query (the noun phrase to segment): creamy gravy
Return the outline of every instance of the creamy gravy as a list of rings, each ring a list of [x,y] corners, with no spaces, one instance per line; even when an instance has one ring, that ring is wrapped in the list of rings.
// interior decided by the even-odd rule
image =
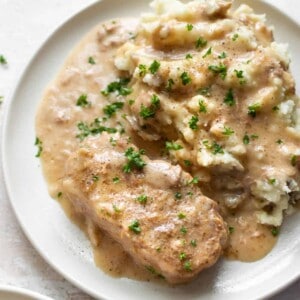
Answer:
[[[135,265],[133,261],[124,251],[119,244],[112,240],[99,229],[92,226],[87,226],[88,221],[78,214],[61,193],[62,189],[61,180],[64,174],[65,162],[73,151],[80,147],[80,140],[75,136],[79,133],[77,125],[80,121],[90,123],[96,118],[103,117],[103,107],[108,104],[107,99],[99,93],[105,89],[108,84],[120,77],[120,73],[115,69],[113,59],[118,48],[129,39],[134,37],[137,20],[115,20],[99,25],[88,34],[70,55],[56,79],[48,88],[39,108],[36,120],[36,129],[37,135],[43,144],[43,151],[41,157],[44,173],[47,180],[51,196],[59,201],[69,218],[81,227],[91,239],[93,245],[96,264],[109,274],[113,276],[134,278],[144,280],[150,280],[154,277],[142,268]],[[222,215],[231,230],[228,247],[225,253],[229,258],[249,262],[261,259],[270,251],[276,242],[276,238],[272,234],[269,226],[257,224],[253,201],[248,201],[237,210],[231,211],[222,205],[222,196],[221,189],[215,190],[211,187],[203,185],[203,193],[220,203]],[[120,113],[115,117],[106,121],[106,126],[118,128],[121,132],[123,127],[127,135],[131,135],[133,141],[144,149],[151,158],[160,156],[164,147],[164,142],[146,142],[133,132]],[[90,105],[84,108],[76,106],[76,101],[82,94],[86,94]],[[257,124],[255,130],[251,131],[249,126],[249,133],[255,132],[260,135],[264,128],[263,123]],[[88,63],[91,56],[96,64]],[[270,141],[266,138],[265,143],[266,148]],[[272,150],[268,152],[270,156],[274,155]],[[274,163],[276,166],[276,156],[274,156]],[[253,153],[256,151],[253,145]],[[251,162],[251,153],[249,158]]]

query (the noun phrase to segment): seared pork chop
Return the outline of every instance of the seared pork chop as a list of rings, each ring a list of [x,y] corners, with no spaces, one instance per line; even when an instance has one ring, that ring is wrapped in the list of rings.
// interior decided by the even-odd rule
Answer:
[[[227,239],[227,227],[219,214],[216,203],[202,194],[196,180],[178,166],[174,166],[163,160],[151,160],[125,139],[120,138],[113,140],[108,134],[104,134],[100,138],[89,138],[84,145],[69,158],[66,167],[66,173],[64,181],[64,194],[74,205],[76,209],[94,222],[114,239],[119,242],[137,263],[162,276],[169,282],[175,284],[186,282],[192,279],[202,270],[214,264],[221,254]]]

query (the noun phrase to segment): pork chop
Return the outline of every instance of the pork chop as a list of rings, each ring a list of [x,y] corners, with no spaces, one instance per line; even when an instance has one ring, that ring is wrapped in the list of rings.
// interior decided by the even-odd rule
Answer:
[[[66,165],[66,174],[63,182],[64,194],[73,204],[76,210],[83,214],[120,243],[126,252],[130,254],[136,263],[145,267],[155,274],[163,276],[169,283],[176,284],[190,281],[202,270],[214,264],[221,254],[227,239],[227,227],[218,212],[217,204],[212,200],[202,195],[201,191],[197,184],[197,180],[182,170],[180,166],[175,166],[163,160],[151,160],[127,140],[122,138],[115,139],[106,133],[100,137],[87,139],[84,145],[69,158]]]

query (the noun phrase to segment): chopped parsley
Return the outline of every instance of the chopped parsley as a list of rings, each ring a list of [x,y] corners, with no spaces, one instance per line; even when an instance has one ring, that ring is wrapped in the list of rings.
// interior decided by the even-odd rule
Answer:
[[[225,59],[227,56],[228,55],[224,52],[223,52],[217,57],[220,59]]]
[[[145,266],[146,269],[152,274],[159,277],[159,278],[164,279],[165,277],[154,269],[152,266]]]
[[[276,183],[276,179],[274,178],[269,178],[268,181],[269,184],[274,185]]]
[[[134,220],[128,227],[130,230],[136,234],[140,234],[141,232],[140,224],[139,224],[138,220]]]
[[[62,192],[58,192],[57,197],[58,198],[60,198],[62,196]]]
[[[6,65],[7,63],[7,62],[6,58],[2,55],[0,55],[0,64],[2,65]]]
[[[197,91],[200,95],[205,96],[210,96],[210,93],[211,87],[205,87],[201,88]]]
[[[182,252],[179,254],[179,258],[181,262],[182,261],[185,260],[187,256],[186,253]]]
[[[157,95],[154,94],[151,99],[151,103],[150,107],[146,107],[142,104],[141,108],[140,113],[139,113],[142,118],[146,120],[147,119],[152,118],[155,116],[156,112],[160,107],[160,100]]]
[[[188,59],[192,59],[194,57],[189,53],[188,53],[185,58]]]
[[[249,115],[253,118],[255,118],[257,114],[257,113],[261,108],[261,104],[259,103],[255,103],[249,106],[248,107],[248,115]]]
[[[135,102],[135,100],[131,99],[129,101],[128,99],[128,103],[131,107]]]
[[[88,101],[87,100],[87,96],[88,98],[87,94],[82,94],[77,100],[76,105],[82,107],[87,107],[91,105],[92,104]]]
[[[221,79],[225,79],[227,75],[227,68],[224,64],[220,63],[219,65],[211,65],[207,68],[215,74],[220,74]]]
[[[96,63],[93,57],[91,55],[88,59],[88,63],[92,65],[95,65]]]
[[[247,145],[250,143],[250,138],[248,134],[245,134],[243,138],[243,142],[246,146]]]
[[[191,31],[193,29],[193,25],[191,24],[187,24],[187,26],[186,26],[188,31]]]
[[[140,195],[137,199],[138,202],[142,204],[146,204],[147,202],[148,197],[147,196],[143,194],[144,195]]]
[[[171,91],[173,86],[175,83],[173,79],[168,79],[167,86],[166,85],[166,89],[169,93]]]
[[[219,144],[214,141],[214,143],[212,145],[212,151],[214,152],[212,152],[214,155],[219,154],[224,154],[224,150],[223,149]]]
[[[235,101],[233,93],[233,90],[230,88],[227,92],[224,98],[224,103],[229,106],[230,106],[230,107],[235,105]]]
[[[146,75],[147,71],[147,66],[142,64],[141,64],[138,66],[139,70],[139,76],[142,77]]]
[[[38,147],[38,150],[35,156],[36,157],[40,157],[42,153],[43,149],[43,145],[41,144],[43,144],[41,140],[37,137],[36,136],[35,143],[34,145]]]
[[[188,271],[192,271],[191,262],[192,261],[186,261],[183,266],[184,268],[184,270]]]
[[[233,35],[232,40],[232,41],[236,41],[238,39],[239,35],[237,33]]]
[[[188,73],[187,72],[183,72],[180,77],[182,81],[182,84],[185,85],[190,84],[192,80]]]
[[[297,155],[293,155],[291,158],[291,164],[292,166],[296,166],[297,165],[297,161],[298,157]]]
[[[272,111],[276,112],[277,111],[279,110],[279,106],[275,105],[277,106],[272,107]]]
[[[207,40],[206,40],[201,37],[200,36],[197,40],[195,45],[197,49],[205,47],[207,44]]]
[[[228,229],[228,230],[230,234],[234,233],[235,229],[233,226],[229,226]]]
[[[278,227],[275,227],[271,228],[271,234],[275,237],[277,237],[279,233],[279,228]]]
[[[182,194],[180,192],[176,192],[175,194],[175,198],[178,200],[182,198]]]
[[[190,184],[198,184],[199,183],[199,179],[197,176],[193,178],[189,183]]]
[[[233,130],[229,127],[224,126],[224,130],[223,130],[222,134],[226,136],[230,136],[235,133],[234,130]]]
[[[110,118],[114,115],[115,115],[116,111],[122,109],[124,105],[124,102],[115,102],[109,105],[107,105],[103,108],[103,112]]]
[[[180,212],[178,215],[179,220],[180,219],[182,219],[186,218],[186,215],[184,213]]]
[[[93,175],[92,178],[93,181],[95,182],[99,181],[99,176],[95,175]]]
[[[87,137],[90,135],[94,136],[103,132],[112,133],[116,133],[117,131],[117,129],[115,128],[111,128],[103,126],[102,126],[100,121],[97,117],[89,126],[87,123],[81,122],[78,123],[77,126],[80,132],[80,133],[75,136],[80,139],[82,141]]]
[[[184,160],[184,162],[185,166],[190,167],[192,164],[190,160]]]
[[[171,150],[177,151],[181,149],[183,149],[183,147],[181,145],[174,142],[167,141],[165,145],[166,149],[170,151]]]
[[[193,247],[197,247],[197,241],[195,240],[191,240],[190,245]]]
[[[199,127],[197,123],[198,123],[199,119],[198,117],[194,115],[189,122],[189,127],[193,130],[197,130]]]
[[[126,173],[130,173],[132,170],[133,169],[141,170],[146,164],[141,157],[145,152],[144,150],[134,151],[135,150],[131,147],[127,149],[125,153],[125,157],[127,158],[128,162],[124,165],[123,170]]]
[[[104,96],[108,96],[111,92],[112,93],[116,92],[117,94],[122,96],[126,96],[132,93],[132,89],[127,87],[128,83],[130,82],[130,78],[121,78],[117,81],[111,82],[107,87],[106,89],[101,92]]]
[[[113,183],[115,183],[115,184],[120,182],[120,178],[118,177],[114,177],[113,179]]]
[[[212,47],[210,47],[202,57],[202,58],[206,58],[208,56],[212,54]]]
[[[199,112],[206,113],[207,113],[207,108],[205,103],[204,100],[199,100],[199,104],[198,102],[199,106]]]
[[[283,144],[283,141],[280,139],[279,139],[275,142],[280,145],[281,144]]]
[[[236,75],[237,78],[241,80],[238,82],[242,85],[246,83],[246,79],[245,81],[243,73],[245,71],[241,70],[237,70],[235,69],[234,71]]]
[[[157,73],[157,72],[160,67],[160,63],[158,61],[154,60],[152,64],[150,65],[149,70],[153,75]]]
[[[114,212],[119,213],[121,212],[121,209],[119,208],[114,204],[113,203],[113,208]]]
[[[180,229],[180,231],[184,236],[187,232],[187,231],[186,227],[182,226]]]

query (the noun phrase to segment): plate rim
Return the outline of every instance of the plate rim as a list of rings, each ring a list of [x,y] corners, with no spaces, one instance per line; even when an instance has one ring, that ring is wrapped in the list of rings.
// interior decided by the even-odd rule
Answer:
[[[21,216],[17,211],[17,208],[13,200],[9,179],[7,159],[7,151],[6,147],[8,122],[12,112],[12,107],[20,87],[23,81],[35,60],[48,44],[62,28],[66,26],[67,24],[94,7],[97,7],[101,2],[110,1],[108,0],[97,0],[92,3],[84,6],[79,10],[73,13],[57,25],[53,29],[36,48],[30,58],[21,71],[21,75],[16,80],[16,82],[13,86],[3,106],[3,112],[1,134],[1,156],[0,158],[2,162],[1,169],[3,176],[4,187],[14,214],[23,232],[35,250],[44,260],[48,264],[59,274],[77,288],[98,299],[111,300],[103,295],[100,295],[94,292],[94,290],[84,285],[78,280],[74,278],[66,272],[55,265],[41,249],[31,236],[31,234],[23,223]],[[300,278],[300,268],[296,275],[291,275],[290,280],[286,281],[272,290],[260,294],[258,300],[266,297],[270,297],[280,292],[292,284]],[[282,11],[276,6],[274,4],[264,0],[254,0],[254,2],[263,3],[267,6],[271,7],[272,9],[286,18],[295,26],[300,29],[300,21],[298,22],[293,18],[289,16],[286,12]],[[45,296],[45,300],[52,299]],[[143,0],[146,1],[151,2],[151,0]],[[2,286],[0,284],[0,292]]]
[[[42,300],[53,300],[53,299],[47,296],[45,296],[37,292],[23,288],[14,286],[12,285],[0,285],[0,293],[2,292],[13,293],[17,295],[26,296],[33,298],[31,299]]]

